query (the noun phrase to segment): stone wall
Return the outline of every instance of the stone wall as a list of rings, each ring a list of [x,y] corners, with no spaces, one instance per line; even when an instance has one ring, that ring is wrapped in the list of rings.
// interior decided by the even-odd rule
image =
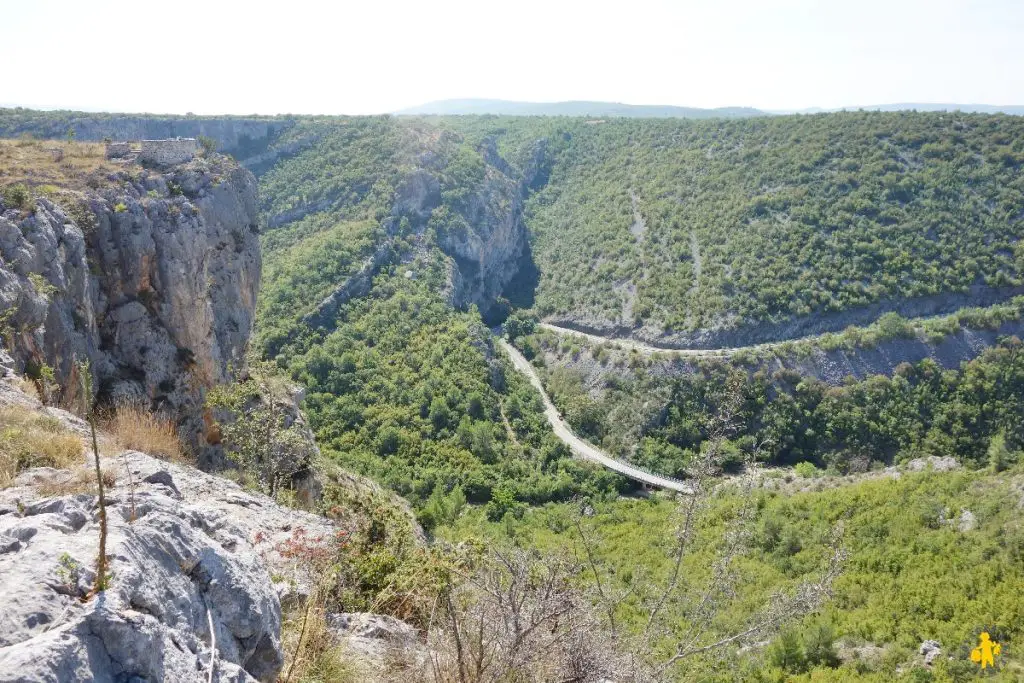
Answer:
[[[131,152],[131,145],[127,142],[112,142],[106,144],[106,158],[110,159],[127,157]]]
[[[178,139],[156,140],[141,140],[141,152],[139,158],[141,162],[162,165],[173,165],[188,162],[196,156],[200,148],[198,141],[193,138],[182,138]]]

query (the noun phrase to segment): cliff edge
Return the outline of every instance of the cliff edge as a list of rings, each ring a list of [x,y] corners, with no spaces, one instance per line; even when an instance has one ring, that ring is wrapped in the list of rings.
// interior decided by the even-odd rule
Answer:
[[[215,155],[168,167],[146,168],[136,164],[95,170],[77,190],[72,183],[56,191],[5,193],[0,205],[0,336],[6,337],[15,372],[26,374],[41,383],[52,382],[52,403],[73,409],[82,407],[79,363],[89,361],[94,377],[94,390],[103,402],[133,401],[175,417],[186,439],[198,444],[203,428],[202,405],[206,389],[228,380],[231,368],[240,368],[252,328],[261,268],[255,179],[252,174],[225,157]]]

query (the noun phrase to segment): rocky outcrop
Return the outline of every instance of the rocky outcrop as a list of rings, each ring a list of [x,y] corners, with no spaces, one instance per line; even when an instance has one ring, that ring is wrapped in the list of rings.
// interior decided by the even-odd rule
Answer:
[[[488,166],[484,181],[468,199],[462,212],[466,223],[454,229],[447,229],[437,236],[439,245],[454,261],[450,282],[450,298],[454,306],[462,307],[475,304],[483,310],[491,306],[518,270],[519,258],[526,244],[526,230],[522,218],[522,197],[520,183],[504,173],[500,167]]]
[[[817,379],[834,386],[840,386],[850,377],[860,380],[875,375],[892,375],[900,365],[930,359],[944,369],[957,369],[963,363],[979,356],[987,349],[997,344],[1001,337],[1024,336],[1024,319],[1004,321],[994,328],[964,328],[937,341],[917,337],[886,339],[870,347],[841,348],[826,350],[812,344],[810,340],[803,340],[804,347],[787,350],[780,345],[742,349],[728,349],[727,355],[714,352],[676,355],[668,351],[659,354],[645,371],[650,375],[662,378],[689,375],[697,372],[701,363],[708,359],[726,361],[738,351],[750,351],[752,359],[746,367],[771,373],[786,371]],[[586,340],[592,352],[587,354],[546,351],[545,362],[552,366],[565,366],[581,373],[587,386],[593,388],[605,385],[608,375],[628,379],[635,375],[629,364],[631,346],[624,342],[622,350],[615,350],[616,339],[609,339],[606,353],[619,363],[599,362],[593,357],[597,347],[596,339],[592,337]]]
[[[351,299],[369,293],[373,279],[383,266],[394,263],[397,257],[393,238],[400,234],[422,235],[430,225],[436,228],[437,244],[450,259],[447,285],[443,294],[454,307],[475,305],[485,313],[493,307],[523,265],[523,256],[529,251],[527,230],[522,215],[524,198],[548,172],[544,141],[537,143],[523,170],[518,172],[499,156],[494,143],[484,142],[480,152],[485,162],[482,179],[459,201],[446,204],[439,179],[445,171],[441,155],[426,153],[416,160],[418,166],[405,173],[396,186],[390,213],[382,222],[387,237],[351,276],[337,286],[302,322],[309,327],[330,327],[340,307]],[[270,227],[294,221],[310,213],[327,209],[334,201],[329,198],[268,217]]]
[[[94,389],[103,400],[135,400],[178,417],[186,437],[195,440],[202,429],[202,403],[206,389],[229,378],[230,368],[239,368],[251,332],[260,276],[260,264],[255,181],[251,173],[219,156],[156,172],[133,167],[99,182],[100,188],[77,196],[63,195],[60,203],[39,197],[32,212],[0,206],[0,306],[17,371],[36,375],[43,366],[53,367],[62,405],[81,408],[78,362],[89,361],[95,378]]]
[[[349,658],[362,665],[361,669],[376,680],[386,667],[397,668],[412,668],[425,663],[428,654],[425,646],[420,642],[417,630],[407,623],[390,616],[370,613],[335,613],[326,615],[326,626],[334,643],[343,647]]]
[[[920,297],[882,300],[868,305],[835,312],[822,312],[807,316],[785,318],[775,321],[753,321],[737,323],[734,316],[725,318],[716,325],[692,331],[667,331],[652,323],[639,326],[631,326],[581,313],[557,314],[545,317],[545,322],[584,333],[613,339],[632,340],[665,350],[682,349],[710,350],[735,348],[791,340],[832,332],[839,332],[850,326],[867,326],[886,313],[895,312],[906,318],[918,318],[945,315],[967,307],[983,307],[1004,303],[1024,293],[1024,286],[995,287],[976,283],[963,292],[952,292]]]
[[[454,218],[446,221],[437,234],[438,244],[452,260],[445,295],[455,307],[475,305],[486,314],[498,301],[523,266],[523,255],[529,255],[528,233],[523,216],[523,202],[528,193],[547,180],[546,140],[538,141],[522,169],[517,172],[499,155],[493,140],[484,140],[479,151],[485,162],[483,178],[461,202],[456,203]],[[408,182],[399,190],[395,213],[421,216],[441,200],[436,181],[432,183],[421,180],[414,183]]]
[[[213,666],[213,681],[274,681],[284,662],[280,639],[281,609],[270,572],[287,574],[291,560],[278,551],[300,530],[311,537],[328,536],[335,530],[324,518],[280,507],[267,497],[248,493],[229,481],[131,451],[108,464],[119,480],[108,495],[110,587],[98,596],[85,599],[92,580],[98,534],[96,498],[86,493],[45,498],[39,486],[64,474],[58,470],[30,470],[20,475],[16,487],[0,492],[0,637],[0,681],[206,681]]]
[[[109,586],[99,594],[91,595],[100,525],[90,454],[68,469],[38,467],[19,472],[12,486],[0,492],[0,683],[34,681],[163,682],[231,681],[237,683],[277,680],[283,666],[282,610],[302,610],[316,583],[306,559],[357,527],[368,527],[381,506],[401,502],[375,484],[340,470],[326,473],[334,489],[332,520],[277,504],[269,497],[248,492],[232,481],[138,452],[117,450],[107,435],[100,433],[104,477],[108,524]],[[369,673],[381,671],[401,658],[419,662],[423,648],[413,627],[386,615],[331,614],[329,626],[335,643]],[[65,410],[45,406],[0,376],[0,408],[16,412],[33,411],[55,424],[54,429],[80,436],[87,447],[90,442],[87,423]],[[400,508],[409,518],[416,542],[424,539],[407,508]]]
[[[476,305],[485,313],[493,306],[524,265],[522,256],[529,255],[528,233],[523,216],[523,203],[528,194],[544,184],[550,171],[546,139],[536,142],[521,172],[517,174],[499,155],[493,140],[485,140],[480,151],[487,164],[485,178],[468,200],[462,213],[471,229],[447,232],[439,237],[439,243],[455,262],[450,281],[450,299],[455,306]]]
[[[945,369],[957,369],[964,362],[975,358],[997,343],[1000,337],[1024,335],[1024,320],[1009,320],[992,329],[965,328],[934,343],[920,338],[901,338],[885,340],[870,348],[857,347],[851,350],[839,349],[827,351],[816,347],[806,356],[778,353],[766,365],[771,370],[786,369],[817,378],[831,385],[840,385],[849,377],[860,379],[879,374],[890,375],[903,363],[916,363],[929,358]]]
[[[924,640],[919,647],[919,653],[925,666],[932,666],[935,661],[942,653],[941,644],[935,640]]]
[[[302,323],[312,329],[327,327],[333,322],[340,308],[353,298],[366,295],[371,290],[373,278],[384,264],[389,263],[395,255],[392,240],[386,240],[377,246],[373,254],[366,259],[357,271],[341,283],[310,313],[303,317]]]

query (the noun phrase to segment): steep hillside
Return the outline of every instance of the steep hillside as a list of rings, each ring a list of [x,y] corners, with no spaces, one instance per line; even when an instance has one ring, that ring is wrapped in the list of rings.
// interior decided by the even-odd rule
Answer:
[[[736,512],[747,499],[758,511],[749,529],[748,548],[736,565],[735,603],[709,606],[719,633],[750,625],[752,605],[813,575],[825,551],[830,526],[842,523],[849,557],[843,575],[835,582],[833,599],[815,614],[803,614],[778,638],[683,662],[678,681],[895,682],[1020,681],[1024,666],[1016,644],[1024,634],[1024,600],[1016,586],[1024,579],[1023,552],[1024,475],[1020,472],[995,474],[959,470],[951,461],[928,459],[843,480],[768,472],[748,491],[737,480],[722,487],[697,529],[681,565],[688,585],[712,575],[722,581],[716,554],[734,524]],[[622,633],[643,629],[647,613],[638,606],[645,587],[671,577],[676,557],[666,552],[666,542],[680,533],[680,508],[670,501],[651,499],[595,503],[586,527],[597,543],[592,558],[604,572],[606,593],[624,596],[617,615]],[[529,511],[515,530],[515,541],[548,552],[567,547],[581,551],[575,524],[579,512],[574,505],[554,505]],[[493,545],[508,540],[507,524],[486,522],[480,515],[467,514],[449,534],[450,538],[481,537]],[[999,669],[981,677],[969,654],[984,629],[1003,645]],[[693,615],[682,605],[670,605],[684,635],[692,626]]]
[[[540,316],[591,330],[700,347],[733,346],[793,337],[870,322],[888,309],[912,316],[949,312],[960,306],[988,304],[1021,290],[1024,259],[1020,239],[1022,231],[1021,119],[1003,116],[857,113],[720,122],[652,121],[611,121],[598,125],[549,123],[545,135],[564,139],[546,186],[531,197],[526,210],[540,280],[535,299]]]
[[[838,349],[828,352],[812,347],[801,353],[791,350],[764,357],[674,357],[666,353],[647,356],[608,344],[596,345],[543,333],[517,340],[543,367],[548,391],[578,434],[639,466],[671,476],[684,476],[691,461],[704,449],[725,438],[735,468],[748,455],[771,465],[793,465],[806,461],[835,472],[859,472],[923,455],[952,456],[975,466],[988,465],[993,441],[1007,448],[1004,465],[1015,463],[1024,448],[1024,431],[1019,417],[1024,407],[1024,359],[1020,339],[1007,333],[1022,331],[1019,319],[1001,334],[993,330],[963,330],[929,349],[927,342],[902,338],[881,341],[871,348]],[[730,424],[724,433],[716,431],[723,411],[729,413]],[[814,372],[835,373],[832,385],[815,377]],[[922,348],[938,356],[919,355]]]
[[[438,500],[493,503],[494,516],[530,501],[562,500],[584,493],[606,492],[626,484],[592,466],[578,463],[546,432],[539,400],[497,354],[482,318],[499,321],[508,308],[499,296],[512,284],[529,247],[521,207],[531,180],[544,171],[545,145],[525,142],[520,164],[513,168],[491,146],[424,122],[376,118],[305,120],[283,134],[267,151],[266,160],[283,150],[260,174],[262,204],[268,227],[264,240],[265,266],[256,337],[260,349],[308,389],[305,405],[324,454],[351,469],[376,477],[415,503],[426,526],[444,521]]]
[[[458,308],[474,304],[487,312],[516,272],[527,240],[521,213],[523,187],[531,173],[515,174],[497,157],[458,136],[427,124],[380,117],[301,122],[281,137],[270,150],[291,149],[260,176],[264,212],[270,231],[266,238],[267,276],[261,320],[276,327],[303,319],[317,327],[328,326],[342,299],[349,298],[350,278],[369,279],[385,265],[395,265],[439,248],[449,273],[443,295]]]

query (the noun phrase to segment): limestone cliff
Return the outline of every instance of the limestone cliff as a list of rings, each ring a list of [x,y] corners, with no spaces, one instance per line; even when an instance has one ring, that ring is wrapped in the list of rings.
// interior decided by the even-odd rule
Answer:
[[[405,173],[396,187],[390,213],[383,222],[388,238],[383,241],[352,276],[342,282],[302,322],[309,327],[329,327],[341,306],[352,298],[365,295],[372,287],[372,279],[381,267],[395,261],[394,237],[405,223],[418,238],[431,226],[436,230],[437,244],[449,259],[447,285],[443,294],[452,305],[460,308],[475,305],[485,314],[495,306],[522,267],[524,255],[529,255],[528,233],[523,217],[523,201],[545,171],[545,142],[536,143],[524,169],[516,171],[498,155],[492,143],[485,142],[479,151],[484,161],[482,178],[469,188],[462,200],[446,204],[442,183],[445,168],[438,155],[428,153],[417,161],[418,165]],[[317,204],[296,209],[294,214],[267,217],[271,227],[323,209],[334,200],[327,198]]]
[[[260,276],[255,178],[247,171],[221,156],[160,170],[147,170],[130,164],[110,176],[89,179],[93,189],[61,194],[57,200],[39,197],[27,209],[0,205],[0,308],[4,335],[18,371],[37,376],[45,365],[55,370],[56,401],[70,408],[81,408],[77,362],[89,360],[95,378],[94,389],[102,400],[137,400],[178,417],[185,436],[194,440],[202,427],[202,402],[206,388],[228,379],[230,368],[240,366],[252,327]]]
[[[494,167],[488,167],[485,179],[468,201],[464,213],[470,228],[443,232],[439,237],[439,245],[454,261],[452,272],[450,296],[453,304],[460,307],[475,304],[483,310],[491,305],[514,274],[526,240],[525,228],[521,218],[521,199],[517,183]]]
[[[283,665],[280,586],[273,583],[272,574],[289,577],[294,562],[281,554],[297,533],[312,538],[330,538],[337,528],[323,517],[282,507],[263,495],[248,493],[233,482],[130,450],[102,463],[113,481],[107,485],[108,553],[111,574],[110,587],[98,596],[87,597],[93,577],[98,535],[97,499],[87,484],[91,471],[87,454],[70,470],[38,468],[23,471],[12,487],[0,490],[0,637],[0,681],[235,681],[239,683],[275,680]],[[0,379],[0,408],[37,411],[64,429],[85,435],[85,424],[67,412],[39,405]]]
[[[462,307],[474,304],[486,313],[521,269],[523,255],[528,251],[528,233],[523,217],[523,200],[534,186],[543,166],[546,146],[543,140],[535,144],[534,152],[522,172],[517,173],[499,156],[493,141],[486,141],[480,150],[486,163],[484,178],[465,203],[462,213],[471,229],[439,234],[439,244],[453,260],[450,297],[454,305]]]

